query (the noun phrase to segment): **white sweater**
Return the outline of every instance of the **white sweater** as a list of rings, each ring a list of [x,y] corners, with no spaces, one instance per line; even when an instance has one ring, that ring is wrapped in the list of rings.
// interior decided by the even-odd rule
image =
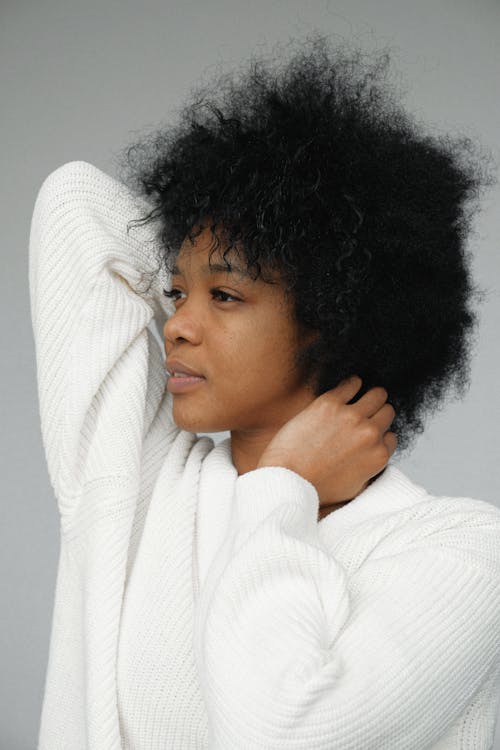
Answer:
[[[154,269],[152,229],[143,226],[126,233],[127,221],[140,216],[143,205],[124,186],[89,163],[74,160],[48,175],[37,197],[31,226],[29,277],[43,443],[61,520],[61,546],[39,744],[39,750],[361,750],[490,749],[500,700],[500,509],[479,499],[432,496],[390,463],[383,474],[353,501],[318,523],[318,495],[313,485],[289,468],[265,467],[239,476],[231,460],[230,439],[214,446],[212,439],[179,429],[173,421],[163,352],[147,324],[161,328],[174,306],[161,294],[168,280],[158,272],[148,293],[140,272]]]

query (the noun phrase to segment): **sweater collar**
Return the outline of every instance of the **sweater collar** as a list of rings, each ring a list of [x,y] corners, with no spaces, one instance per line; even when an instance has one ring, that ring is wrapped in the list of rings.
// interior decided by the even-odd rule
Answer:
[[[429,497],[429,494],[424,487],[416,483],[392,463],[388,463],[383,472],[362,492],[347,504],[328,515],[318,522],[321,532],[327,534],[329,530],[338,531],[361,522],[366,519],[406,508]],[[237,478],[236,470],[232,462],[231,447],[231,438],[229,437],[220,442],[217,447],[226,463],[233,479]]]
[[[381,475],[362,492],[349,503],[319,521],[320,535],[324,534],[326,538],[330,532],[339,532],[371,518],[385,514],[402,510],[429,498],[429,494],[424,487],[415,482],[393,464],[389,463]]]

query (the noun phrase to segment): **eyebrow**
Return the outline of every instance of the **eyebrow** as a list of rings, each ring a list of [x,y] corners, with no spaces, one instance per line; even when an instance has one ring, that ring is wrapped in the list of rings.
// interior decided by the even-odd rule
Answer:
[[[238,266],[231,266],[227,267],[226,265],[214,263],[208,266],[204,266],[202,270],[203,274],[207,276],[216,273],[224,273],[229,274],[234,273],[238,275],[242,278],[251,278],[249,272],[245,269]],[[182,271],[176,264],[172,269],[172,275],[183,275]]]

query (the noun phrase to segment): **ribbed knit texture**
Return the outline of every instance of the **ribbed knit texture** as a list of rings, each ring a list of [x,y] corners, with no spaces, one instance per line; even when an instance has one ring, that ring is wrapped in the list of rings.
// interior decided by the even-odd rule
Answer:
[[[290,469],[269,466],[239,476],[232,462],[229,438],[214,446],[213,440],[179,429],[173,421],[163,354],[148,325],[161,329],[173,307],[161,293],[168,279],[159,271],[148,292],[141,280],[142,272],[155,271],[154,238],[148,227],[125,228],[146,207],[117,181],[85,161],[72,161],[53,171],[42,184],[35,204],[30,237],[30,296],[36,352],[42,438],[61,521],[61,546],[38,750],[426,750],[486,750],[491,747],[500,699],[500,509],[479,499],[432,496],[392,464],[354,500],[317,523],[318,497],[313,485]]]

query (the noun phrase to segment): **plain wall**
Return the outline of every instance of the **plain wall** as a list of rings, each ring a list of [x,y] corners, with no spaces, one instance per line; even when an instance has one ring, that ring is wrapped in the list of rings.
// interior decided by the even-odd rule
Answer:
[[[461,131],[490,147],[498,159],[500,135],[500,6],[496,0],[291,0],[184,0],[177,2],[154,0],[1,0],[0,11],[1,170],[2,296],[2,486],[0,513],[1,596],[0,743],[1,750],[28,750],[36,745],[47,660],[59,545],[58,519],[41,440],[28,283],[28,236],[35,196],[45,176],[66,161],[84,159],[113,174],[118,153],[143,131],[166,121],[173,109],[181,104],[191,86],[221,61],[226,67],[237,64],[255,50],[269,51],[273,44],[319,30],[370,49],[389,44],[393,49],[393,65],[407,91],[406,107],[438,130]],[[490,293],[481,310],[481,321],[471,374],[471,387],[462,401],[450,400],[428,423],[410,455],[397,466],[433,493],[477,497],[500,506],[500,463],[498,459],[499,400],[497,386],[500,361],[496,325],[500,319],[498,238],[500,189],[496,186],[488,195],[471,241],[476,282]]]

